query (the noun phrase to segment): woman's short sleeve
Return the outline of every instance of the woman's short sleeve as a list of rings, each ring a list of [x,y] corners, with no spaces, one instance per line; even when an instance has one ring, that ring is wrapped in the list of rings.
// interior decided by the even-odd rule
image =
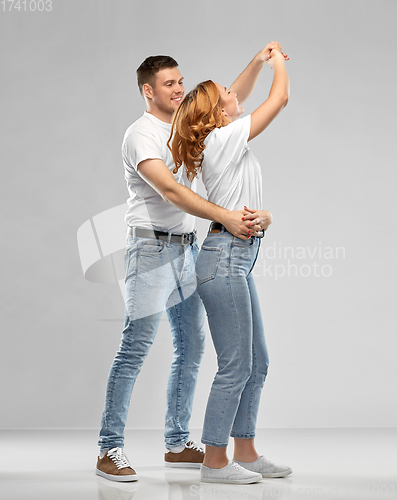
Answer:
[[[234,121],[226,126],[213,131],[214,139],[221,142],[223,153],[229,157],[230,161],[239,162],[248,149],[248,140],[250,132],[251,122],[251,114],[245,117]]]

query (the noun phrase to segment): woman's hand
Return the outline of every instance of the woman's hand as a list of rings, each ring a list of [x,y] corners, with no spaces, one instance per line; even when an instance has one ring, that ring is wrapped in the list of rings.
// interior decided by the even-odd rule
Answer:
[[[250,209],[244,205],[244,209],[249,213],[243,217],[243,221],[244,220],[250,221],[249,226],[250,232],[248,236],[257,236],[259,231],[266,231],[269,226],[272,222],[273,218],[271,212],[267,211],[258,210]]]
[[[283,62],[289,59],[285,59],[284,55],[282,52],[275,48],[270,53],[268,61],[267,61],[271,68],[272,69],[274,69],[274,67],[277,62],[278,61]]]
[[[272,50],[275,50],[280,52],[283,56],[284,60],[289,60],[289,59],[288,55],[283,52],[282,49],[281,45],[277,42],[272,41],[263,49],[259,52],[258,56],[265,62],[269,60],[271,58],[271,54]]]

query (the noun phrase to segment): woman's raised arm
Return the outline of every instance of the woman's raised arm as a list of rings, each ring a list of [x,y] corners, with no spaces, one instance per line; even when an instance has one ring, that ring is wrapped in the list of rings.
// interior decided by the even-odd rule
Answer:
[[[270,53],[269,63],[274,71],[274,76],[272,85],[268,97],[251,115],[251,127],[248,142],[264,131],[288,103],[289,95],[289,79],[282,52],[275,48]]]

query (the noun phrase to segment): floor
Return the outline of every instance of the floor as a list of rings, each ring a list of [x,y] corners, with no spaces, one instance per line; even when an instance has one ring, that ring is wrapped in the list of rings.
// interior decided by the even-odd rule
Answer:
[[[162,433],[158,431],[127,431],[125,452],[141,478],[135,483],[115,483],[96,476],[94,472],[97,449],[96,445],[97,435],[92,431],[0,431],[0,500],[7,500],[67,500],[175,500],[244,499],[248,500],[271,499],[305,500],[358,499],[397,499],[397,429],[268,429],[258,431],[256,441],[258,449],[274,462],[284,463],[292,467],[294,474],[284,479],[267,479],[252,485],[228,485],[199,483],[199,470],[166,469],[162,464],[163,454]],[[199,441],[200,431],[193,431],[192,438]]]

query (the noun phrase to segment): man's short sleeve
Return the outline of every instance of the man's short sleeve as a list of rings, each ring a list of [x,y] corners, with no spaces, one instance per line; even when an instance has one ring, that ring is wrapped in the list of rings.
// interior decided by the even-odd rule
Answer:
[[[136,170],[140,162],[149,159],[162,159],[163,154],[162,152],[161,143],[155,135],[147,132],[146,133],[139,130],[132,130],[125,139],[122,146],[122,153],[124,161],[129,167]]]

